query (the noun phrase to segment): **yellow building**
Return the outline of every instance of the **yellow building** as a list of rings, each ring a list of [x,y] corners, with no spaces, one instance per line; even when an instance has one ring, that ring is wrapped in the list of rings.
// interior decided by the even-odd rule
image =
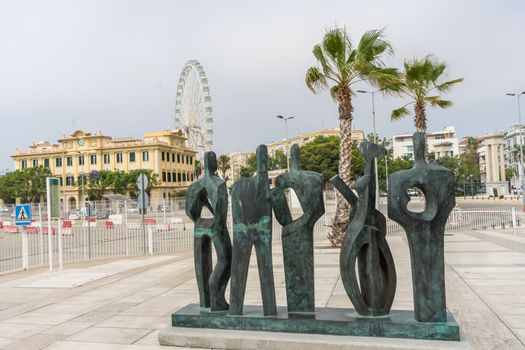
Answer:
[[[177,191],[184,190],[193,181],[195,168],[194,161],[196,152],[186,146],[186,138],[181,130],[155,132],[145,134],[143,140],[131,138],[113,138],[100,133],[92,134],[81,130],[77,130],[69,136],[64,136],[58,140],[58,144],[52,144],[46,141],[32,144],[28,150],[18,150],[11,156],[15,165],[15,170],[30,167],[41,166],[48,167],[54,176],[61,179],[63,197],[69,209],[78,208],[80,203],[88,199],[86,194],[82,196],[82,186],[78,179],[82,173],[89,174],[92,170],[127,171],[142,169],[150,169],[159,177],[159,184],[152,188],[150,200],[154,202],[167,198]]]

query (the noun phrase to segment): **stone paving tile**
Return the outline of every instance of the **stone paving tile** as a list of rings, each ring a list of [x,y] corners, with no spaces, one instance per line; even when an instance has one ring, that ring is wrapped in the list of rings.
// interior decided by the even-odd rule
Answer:
[[[50,328],[41,333],[48,334],[52,334],[68,336],[76,333],[87,328],[92,326],[94,323],[84,322],[66,322]]]
[[[8,323],[0,322],[0,336],[8,338],[19,338],[17,339],[28,337],[41,332],[49,328],[49,325],[34,324],[33,325],[29,324],[12,324]]]
[[[78,314],[67,314],[31,312],[19,315],[3,320],[2,322],[18,324],[35,324],[52,325],[56,325],[72,319],[78,316]]]
[[[129,328],[134,328],[143,329],[147,328],[152,329],[162,329],[170,326],[170,317],[162,317],[140,316],[121,315],[117,315],[110,318],[102,322],[97,324],[97,327]]]
[[[92,327],[68,337],[66,340],[73,341],[80,341],[89,342],[96,341],[102,343],[131,344],[140,339],[153,330],[151,329],[112,328],[98,327]]]
[[[45,350],[110,350],[169,350],[170,348],[164,346],[156,345],[135,345],[113,344],[90,342],[78,342],[64,341],[60,341],[50,346],[45,348]],[[181,350],[202,350],[204,349],[194,348],[178,347],[171,349]]]
[[[37,334],[10,344],[2,348],[8,350],[36,350],[41,349],[45,347],[58,341],[63,339],[63,335],[47,334]]]

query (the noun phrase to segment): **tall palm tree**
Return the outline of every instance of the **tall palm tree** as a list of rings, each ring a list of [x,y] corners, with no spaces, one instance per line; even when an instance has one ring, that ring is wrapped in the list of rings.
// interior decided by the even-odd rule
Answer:
[[[444,63],[439,61],[430,54],[421,59],[404,60],[404,71],[400,73],[399,81],[387,87],[392,91],[410,97],[411,101],[403,106],[393,111],[390,118],[394,121],[398,120],[410,114],[407,106],[414,105],[414,122],[417,131],[426,133],[427,127],[426,107],[429,105],[433,107],[446,108],[451,106],[453,102],[441,98],[440,93],[444,93],[449,92],[454,85],[463,81],[463,78],[445,81],[441,81],[446,75],[445,71],[448,66]]]
[[[329,90],[332,97],[338,104],[338,108],[340,124],[340,148],[339,175],[346,184],[350,186],[351,176],[351,162],[352,142],[351,137],[353,114],[352,97],[354,93],[352,85],[358,82],[366,81],[373,85],[382,87],[396,81],[397,70],[392,68],[386,68],[382,60],[384,56],[393,54],[393,49],[389,42],[385,40],[383,30],[372,30],[365,33],[361,38],[356,48],[353,46],[349,36],[344,28],[335,28],[327,31],[321,43],[314,46],[313,53],[318,65],[307,70],[305,80],[307,87],[315,94],[323,90]],[[348,225],[349,213],[349,205],[342,196],[337,195],[337,204],[335,216],[332,220],[332,230],[328,237],[333,246],[340,246]]]
[[[226,171],[230,169],[231,167],[230,162],[230,158],[228,157],[229,156],[225,154],[218,157],[218,167],[222,174],[223,179],[226,179]]]

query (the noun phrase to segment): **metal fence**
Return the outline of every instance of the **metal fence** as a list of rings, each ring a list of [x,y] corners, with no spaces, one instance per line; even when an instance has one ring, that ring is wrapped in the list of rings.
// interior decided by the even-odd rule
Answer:
[[[140,216],[131,202],[118,203],[104,218],[90,217],[70,217],[71,213],[64,215],[61,221],[53,220],[49,231],[45,206],[33,205],[33,220],[31,226],[24,229],[14,226],[10,212],[0,212],[0,273],[8,272],[42,266],[63,266],[64,264],[119,257],[127,257],[154,254],[192,251],[193,245],[193,224],[186,216],[184,210],[184,199],[172,200],[169,207],[163,203],[151,208],[146,215],[144,230]],[[492,208],[490,209],[472,209],[466,210],[454,209],[447,222],[446,230],[451,232],[461,230],[482,230],[525,226],[525,213],[512,208],[506,209]],[[314,226],[314,239],[319,241],[326,239],[335,207],[335,197],[329,194],[325,196],[326,213]],[[401,226],[391,220],[387,220],[387,234],[403,233]],[[273,224],[273,241],[278,244],[281,240],[281,227],[274,217]],[[299,208],[292,205],[293,218],[301,217],[302,213]],[[230,234],[232,231],[231,210],[230,209],[227,224]],[[202,215],[212,215],[208,212]]]

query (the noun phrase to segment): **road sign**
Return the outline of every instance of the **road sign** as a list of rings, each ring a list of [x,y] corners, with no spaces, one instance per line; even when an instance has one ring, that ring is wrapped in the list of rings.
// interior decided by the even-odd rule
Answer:
[[[27,205],[16,205],[15,210],[15,222],[17,226],[29,226],[31,223],[31,209],[30,205],[25,204]]]
[[[48,177],[46,181],[48,185],[46,186],[47,196],[49,196],[50,200],[51,215],[49,216],[52,218],[60,218],[60,186],[58,178]]]
[[[141,192],[138,196],[138,204],[140,209],[142,209],[147,208],[147,207],[149,204],[149,197],[147,193],[145,192]]]
[[[136,184],[139,190],[143,191],[147,189],[148,185],[148,179],[146,174],[142,173],[138,176]]]

